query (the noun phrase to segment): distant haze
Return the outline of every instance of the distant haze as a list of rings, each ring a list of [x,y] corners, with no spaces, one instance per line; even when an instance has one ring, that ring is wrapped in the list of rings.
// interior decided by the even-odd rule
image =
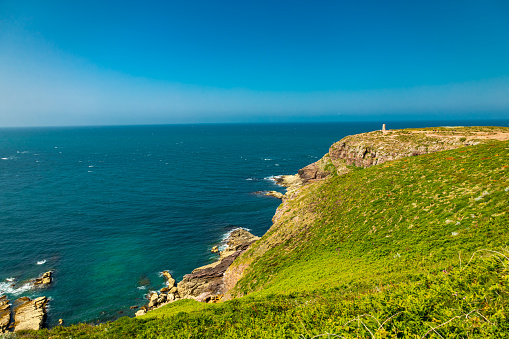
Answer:
[[[341,121],[379,119],[496,119],[509,117],[509,5],[506,1],[428,2],[414,5],[404,1],[360,1],[355,3],[334,1],[298,2],[174,2],[150,1],[142,5],[123,2],[65,1],[28,1],[4,0],[0,3],[0,126],[94,125],[235,122]]]

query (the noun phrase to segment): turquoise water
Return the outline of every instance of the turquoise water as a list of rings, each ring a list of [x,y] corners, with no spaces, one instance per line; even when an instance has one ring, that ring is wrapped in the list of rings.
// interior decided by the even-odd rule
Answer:
[[[80,321],[97,322],[135,314],[129,306],[145,304],[144,295],[163,286],[164,280],[158,273],[168,269],[178,280],[195,268],[215,260],[209,249],[218,244],[227,232],[237,227],[245,227],[260,237],[271,225],[271,219],[280,201],[274,198],[253,194],[262,190],[282,190],[269,179],[272,175],[291,174],[325,154],[332,143],[347,135],[380,129],[381,123],[365,123],[209,125],[188,125],[58,128],[13,128],[0,130],[0,294],[6,294],[12,299],[25,295],[32,296],[45,295],[51,298],[47,323],[52,327],[61,317],[68,324]],[[54,283],[47,289],[35,290],[25,283],[50,269],[54,271]],[[388,128],[467,124],[467,122],[401,122],[388,124]],[[508,125],[508,121],[468,123],[472,125]]]

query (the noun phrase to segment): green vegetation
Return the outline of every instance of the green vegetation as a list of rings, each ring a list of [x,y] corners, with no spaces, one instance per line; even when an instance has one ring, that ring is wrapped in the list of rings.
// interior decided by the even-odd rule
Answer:
[[[129,337],[152,338],[439,338],[453,337],[502,338],[509,334],[509,248],[509,142],[491,142],[486,144],[402,159],[339,176],[334,175],[303,187],[300,193],[287,200],[279,207],[274,225],[264,237],[234,263],[237,268],[247,267],[232,293],[240,298],[217,304],[204,304],[189,300],[179,301],[135,319],[125,318],[96,326],[82,324],[21,334],[29,338],[118,338]]]

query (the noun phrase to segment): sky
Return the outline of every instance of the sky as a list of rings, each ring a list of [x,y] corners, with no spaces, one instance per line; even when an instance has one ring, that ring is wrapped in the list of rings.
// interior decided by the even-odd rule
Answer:
[[[100,125],[196,123],[392,120],[472,119],[509,119],[509,0],[461,1],[338,1],[219,1],[188,1],[0,0],[0,127],[23,126]]]

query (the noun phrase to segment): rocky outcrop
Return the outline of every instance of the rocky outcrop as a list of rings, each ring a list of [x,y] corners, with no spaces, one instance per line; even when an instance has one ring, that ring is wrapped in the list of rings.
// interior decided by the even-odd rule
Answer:
[[[217,302],[221,300],[224,287],[223,277],[224,273],[237,257],[242,253],[255,241],[260,238],[243,229],[235,229],[226,240],[226,249],[220,253],[220,260],[214,263],[195,269],[191,274],[185,275],[182,281],[175,285],[175,280],[168,271],[163,271],[162,275],[166,277],[168,286],[163,288],[158,292],[153,292],[147,296],[149,301],[147,305],[140,308],[135,314],[135,316],[141,316],[152,310],[174,301],[184,298],[189,299],[194,299],[201,302]]]
[[[8,328],[11,321],[11,313],[9,301],[6,296],[2,296],[1,298],[0,296],[0,333],[4,333],[8,331]]]
[[[223,281],[224,299],[228,300],[242,295],[240,291],[235,291],[235,285],[244,275],[245,270],[249,270],[249,265],[260,257],[267,251],[299,233],[303,228],[312,223],[313,217],[312,213],[297,215],[288,212],[291,201],[302,196],[314,194],[315,185],[305,185],[320,180],[335,174],[344,175],[356,167],[364,168],[407,157],[415,156],[498,140],[509,140],[509,128],[505,127],[437,127],[433,128],[397,130],[376,131],[345,137],[331,146],[328,153],[323,156],[320,160],[301,169],[294,175],[285,175],[273,178],[276,183],[288,189],[282,204],[278,207],[272,220],[273,224],[269,231],[254,248],[228,268],[224,274]]]
[[[45,296],[32,300],[28,297],[24,297],[17,299],[15,303],[19,305],[14,309],[14,331],[27,330],[38,330],[42,328],[44,321],[46,317],[46,307],[48,300]]]
[[[254,192],[254,194],[267,196],[271,196],[279,199],[283,199],[284,198],[284,194],[276,191],[271,190],[273,191],[258,191]]]
[[[249,245],[253,242],[259,239],[259,237],[255,236],[245,229],[240,228],[233,231],[229,236],[226,241],[227,246],[224,250],[220,252],[220,258],[222,259],[234,254],[242,248],[247,248],[245,244]]]
[[[45,272],[40,278],[36,278],[33,282],[34,286],[42,287],[47,286],[52,283],[52,271],[47,271],[49,272]]]
[[[494,140],[509,140],[509,129],[504,127],[436,127],[434,128],[395,130],[377,131],[348,136],[333,144],[326,155],[318,161],[300,169],[296,175],[285,175],[274,178],[277,184],[288,188],[289,192],[294,191],[309,182],[325,178],[335,172],[340,176],[351,171],[352,167],[359,167],[364,168],[407,157],[422,155],[487,142]]]
[[[178,290],[182,298],[191,298],[203,302],[215,302],[220,301],[225,290],[224,277],[224,273],[237,257],[241,254],[254,242],[260,238],[243,229],[237,229],[231,233],[227,240],[227,248],[221,252],[221,259],[216,263],[194,270],[191,274],[185,275],[182,281],[177,284]]]
[[[167,286],[170,288],[175,286],[175,283],[176,281],[171,275],[168,271],[163,271],[162,274],[167,280]]]
[[[276,191],[269,191],[265,193],[265,195],[274,197],[279,199],[283,199],[284,198],[284,194]]]
[[[176,281],[171,275],[169,271],[163,271],[162,274],[167,280],[167,287],[162,288],[159,292],[153,292],[147,296],[149,301],[147,305],[140,308],[135,314],[135,316],[140,316],[145,314],[149,311],[157,308],[162,306],[166,304],[181,299],[176,286]],[[131,309],[137,308],[136,306],[132,306]]]

